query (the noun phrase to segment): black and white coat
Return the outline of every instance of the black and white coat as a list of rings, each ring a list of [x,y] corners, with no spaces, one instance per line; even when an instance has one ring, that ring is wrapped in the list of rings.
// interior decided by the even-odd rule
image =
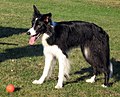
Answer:
[[[107,33],[100,27],[92,23],[81,21],[73,21],[57,22],[57,24],[52,27],[51,22],[51,13],[46,14],[42,14],[38,11],[36,7],[34,5],[34,13],[32,23],[32,28],[30,28],[28,32],[31,36],[31,38],[36,37],[34,40],[40,35],[42,35],[42,44],[44,48],[45,61],[45,65],[42,76],[41,76],[39,80],[35,80],[34,79],[33,84],[42,84],[46,78],[48,78],[51,76],[53,67],[54,67],[55,61],[58,58],[59,66],[58,81],[56,86],[54,87],[57,88],[62,88],[63,86],[63,81],[67,79],[64,78],[69,77],[70,67],[70,66],[67,53],[70,49],[76,47],[80,47],[83,55],[86,60],[93,68],[94,74],[90,79],[86,80],[86,82],[90,82],[91,83],[95,82],[95,80],[96,76],[100,73],[104,73],[105,77],[105,80],[103,85],[101,86],[105,87],[109,86],[109,79],[111,76],[113,71],[112,69],[112,65],[110,62],[110,58],[109,41],[109,37]]]

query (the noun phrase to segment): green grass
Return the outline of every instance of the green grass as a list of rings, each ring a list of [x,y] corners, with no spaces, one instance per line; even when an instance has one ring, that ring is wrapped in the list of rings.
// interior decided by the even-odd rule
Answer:
[[[2,0],[0,3],[0,71],[0,97],[38,97],[116,97],[120,96],[120,39],[120,11],[119,0],[110,0],[112,2],[108,2],[109,0],[104,1],[98,2],[100,0]],[[93,22],[100,26],[106,30],[110,37],[110,43],[111,55],[112,61],[114,65],[114,73],[113,78],[110,79],[110,82],[113,83],[112,87],[106,88],[102,88],[101,85],[103,82],[103,75],[99,75],[97,82],[93,84],[85,83],[85,79],[89,78],[92,74],[90,64],[86,63],[78,47],[70,52],[69,55],[70,57],[72,70],[71,71],[71,76],[70,80],[65,83],[63,89],[58,90],[54,88],[57,82],[58,64],[55,67],[54,73],[50,79],[41,85],[33,85],[32,82],[35,79],[39,79],[42,73],[44,66],[44,57],[42,51],[43,49],[39,40],[34,46],[29,46],[28,43],[29,36],[27,36],[24,32],[30,28],[31,24],[31,19],[33,12],[32,6],[33,4],[37,5],[38,9],[43,13],[52,12],[54,21],[75,20],[81,20],[86,21]],[[13,83],[17,89],[14,93],[8,94],[5,89],[7,85]]]

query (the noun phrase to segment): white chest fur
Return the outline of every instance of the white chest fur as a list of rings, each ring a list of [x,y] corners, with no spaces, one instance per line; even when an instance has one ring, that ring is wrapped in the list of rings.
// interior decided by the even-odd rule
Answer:
[[[43,33],[42,40],[42,44],[44,48],[44,55],[50,54],[58,58],[62,56],[63,55],[64,57],[64,54],[63,54],[61,49],[56,45],[49,45],[46,40],[49,36],[50,35],[44,34]]]
[[[45,47],[49,46],[46,40],[48,37],[49,39],[49,35],[48,35],[44,33],[42,37],[42,45]]]

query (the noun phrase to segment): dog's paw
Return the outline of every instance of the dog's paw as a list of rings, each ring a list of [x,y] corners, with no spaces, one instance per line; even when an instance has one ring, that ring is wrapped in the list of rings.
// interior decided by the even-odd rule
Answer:
[[[63,87],[60,85],[56,85],[55,88],[57,89],[61,89]]]
[[[107,86],[103,84],[102,86],[101,84],[102,87],[107,88]]]
[[[86,82],[89,83],[94,83],[96,81],[93,79],[87,79]]]
[[[86,80],[86,82],[90,83],[94,83],[95,81],[95,75],[91,77],[91,78]]]
[[[36,84],[41,84],[44,83],[39,80],[35,80],[31,83]]]

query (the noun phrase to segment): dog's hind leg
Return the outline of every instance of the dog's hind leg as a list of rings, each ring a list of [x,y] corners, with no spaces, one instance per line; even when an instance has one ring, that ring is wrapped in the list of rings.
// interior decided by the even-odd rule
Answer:
[[[94,83],[95,81],[96,75],[93,75],[91,78],[86,80],[86,82],[90,83]]]
[[[86,80],[86,82],[90,83],[94,83],[96,79],[97,73],[97,72],[96,68],[93,68],[94,72],[94,74],[91,78]]]
[[[101,86],[105,88],[108,86],[109,78],[109,73],[105,72],[107,73],[104,73],[105,77],[105,80],[103,85]]]
[[[112,76],[113,72],[113,66],[111,62],[110,63],[103,71],[105,78],[104,76],[105,81],[104,79],[104,85],[103,83],[102,87],[106,87],[105,88],[109,86],[109,80]]]
[[[91,62],[92,58],[92,56],[91,58],[92,54],[89,46],[86,46],[81,48],[83,55],[87,62],[93,66],[95,66],[92,64],[96,64],[92,61]],[[91,78],[86,80],[86,82],[90,83],[94,83],[95,81],[95,79],[97,75],[97,71],[95,67],[92,69],[94,70],[94,74]]]
[[[107,88],[105,87],[109,86],[109,85],[108,81],[109,83],[109,78],[111,78],[113,73],[113,66],[111,62],[110,63],[110,64],[107,70],[105,70],[104,77],[105,75],[105,80],[103,85],[101,86],[103,87]]]
[[[41,77],[39,80],[35,80],[31,83],[36,84],[42,84],[47,76],[48,76],[51,65],[52,61],[54,57],[54,56],[50,54],[46,54],[48,55],[45,55],[45,64],[42,76]]]

